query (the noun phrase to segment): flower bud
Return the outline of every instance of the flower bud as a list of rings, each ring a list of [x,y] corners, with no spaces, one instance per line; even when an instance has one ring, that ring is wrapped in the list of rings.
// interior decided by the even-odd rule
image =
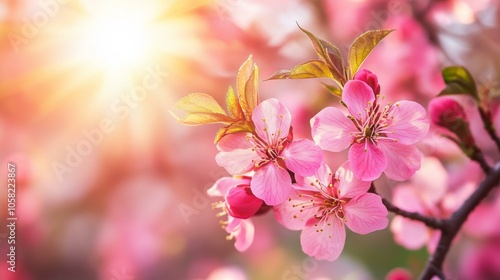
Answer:
[[[370,71],[365,69],[359,71],[354,75],[353,79],[362,81],[369,85],[373,90],[375,94],[376,95],[380,94],[380,85],[379,85],[377,76]]]
[[[261,207],[266,206],[261,199],[255,197],[251,191],[250,186],[246,185],[239,185],[228,190],[226,198],[227,211],[232,217],[242,219],[246,219],[251,217],[255,215],[261,208]]]
[[[447,97],[437,97],[430,102],[429,107],[429,112],[431,120],[433,123],[441,127],[445,128],[454,134],[464,143],[466,147],[470,147],[474,146],[474,141],[470,131],[468,122],[467,117],[463,108],[457,101],[451,98]]]

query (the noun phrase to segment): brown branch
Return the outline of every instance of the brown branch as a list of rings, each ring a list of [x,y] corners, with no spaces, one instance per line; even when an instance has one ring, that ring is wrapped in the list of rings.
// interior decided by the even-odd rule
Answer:
[[[488,194],[492,189],[500,183],[500,162],[495,167],[479,185],[475,191],[471,195],[462,205],[458,210],[454,212],[450,218],[442,221],[443,222],[442,233],[436,250],[429,260],[419,279],[422,280],[429,280],[436,275],[444,280],[444,276],[442,268],[445,258],[450,248],[452,241],[459,231],[469,215],[480,203]]]
[[[422,222],[426,225],[431,228],[438,229],[443,229],[443,224],[442,220],[427,216],[417,212],[412,212],[404,210],[398,207],[393,204],[387,199],[382,197],[382,203],[384,204],[388,211],[406,218]],[[379,195],[376,191],[373,182],[372,183],[369,192]]]

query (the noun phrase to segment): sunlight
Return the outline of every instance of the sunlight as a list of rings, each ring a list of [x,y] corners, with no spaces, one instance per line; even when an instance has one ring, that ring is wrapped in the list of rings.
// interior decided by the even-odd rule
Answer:
[[[131,11],[127,12],[105,11],[90,18],[82,24],[83,36],[81,48],[83,52],[82,55],[92,63],[98,65],[107,71],[125,71],[138,66],[145,62],[148,58],[148,52],[150,41],[150,36],[147,23],[147,19]]]

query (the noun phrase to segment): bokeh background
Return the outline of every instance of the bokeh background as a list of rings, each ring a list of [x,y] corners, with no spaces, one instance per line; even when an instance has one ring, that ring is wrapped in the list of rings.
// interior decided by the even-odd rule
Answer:
[[[274,72],[316,58],[308,38],[298,28],[296,23],[338,46],[345,52],[353,40],[364,31],[380,28],[395,29],[371,55],[364,67],[377,74],[384,94],[389,98],[415,100],[424,106],[444,87],[439,71],[444,65],[463,64],[497,97],[500,52],[499,1],[493,0],[372,0],[252,0],[100,0],[0,0],[0,175],[6,178],[8,161],[17,165],[17,261],[15,274],[7,271],[7,227],[0,227],[0,279],[89,280],[207,279],[211,280],[276,279],[383,279],[394,267],[404,267],[417,276],[427,258],[426,248],[410,252],[396,244],[389,229],[364,236],[349,233],[344,253],[339,260],[329,263],[308,258],[300,249],[299,232],[288,231],[274,221],[272,213],[255,218],[256,232],[254,244],[247,252],[239,253],[225,237],[211,204],[217,200],[206,195],[206,190],[219,178],[228,174],[213,160],[218,149],[212,144],[218,126],[186,127],[178,124],[172,114],[177,100],[192,92],[207,92],[223,103],[227,86],[235,85],[238,68],[251,53],[259,68],[262,81]],[[325,106],[338,105],[338,99],[327,93],[318,80],[288,80],[260,82],[260,98],[278,97],[292,112],[294,131],[298,137],[310,137],[309,119]],[[469,164],[450,143],[432,134],[419,145],[424,154],[438,157],[460,172]],[[456,277],[462,276],[464,246],[461,242],[452,253],[446,267]],[[7,180],[2,178],[0,193],[0,219],[5,222],[7,215]],[[383,178],[376,183],[389,198],[396,183]],[[345,154],[324,153],[327,160],[333,166],[345,161]],[[487,137],[480,137],[481,145],[492,158],[499,159]]]

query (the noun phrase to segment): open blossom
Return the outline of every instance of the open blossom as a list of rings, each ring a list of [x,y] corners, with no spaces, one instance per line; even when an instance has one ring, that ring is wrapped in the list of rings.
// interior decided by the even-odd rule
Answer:
[[[254,236],[254,225],[249,218],[257,214],[263,213],[270,209],[263,201],[257,198],[249,191],[251,179],[250,177],[223,177],[216,182],[207,192],[209,195],[223,197],[224,201],[214,203],[212,207],[222,210],[216,215],[221,216],[228,215],[227,221],[220,221],[223,227],[229,235],[227,237],[228,240],[235,239],[235,248],[240,251],[245,251],[252,244]]]
[[[345,226],[349,227],[352,231],[362,235],[385,228],[388,223],[387,210],[383,204],[380,196],[367,192],[370,186],[369,182],[361,181],[355,177],[349,167],[349,163],[345,162],[337,171],[334,176],[328,166],[323,163],[314,176],[305,177],[297,176],[297,184],[295,184],[288,200],[281,204],[274,207],[276,219],[287,228],[294,230],[302,230],[301,237],[302,248],[305,253],[318,259],[332,261],[338,258],[344,246],[346,235]]]
[[[429,127],[429,122],[426,118],[426,113],[424,108],[416,102],[408,101],[400,101],[393,104],[389,103],[384,104],[380,95],[375,95],[372,88],[365,82],[358,80],[351,80],[345,84],[342,96],[342,101],[347,107],[349,113],[346,117],[343,112],[337,108],[329,107],[324,109],[311,119],[312,132],[314,140],[321,148],[329,151],[338,152],[350,147],[348,155],[350,166],[356,177],[362,180],[369,181],[377,179],[383,171],[391,179],[402,181],[412,176],[420,167],[421,155],[417,148],[413,145],[427,134]]]
[[[292,186],[292,182],[288,170],[300,176],[308,176],[314,174],[322,162],[322,151],[313,141],[305,139],[293,140],[291,125],[291,114],[278,100],[273,98],[262,102],[253,110],[252,119],[257,134],[247,133],[237,133],[224,136],[218,143],[219,152],[216,157],[217,163],[225,168],[230,174],[237,175],[244,174],[250,171],[256,171],[250,184],[252,193],[258,198],[262,199],[268,205],[276,205],[284,201],[288,196]]]

